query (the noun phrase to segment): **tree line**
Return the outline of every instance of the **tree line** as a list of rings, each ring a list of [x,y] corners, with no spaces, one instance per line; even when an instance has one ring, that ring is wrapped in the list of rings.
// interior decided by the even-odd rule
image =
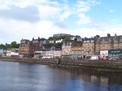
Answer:
[[[0,44],[0,49],[4,49],[13,48],[19,48],[20,44],[15,41],[11,42],[9,45],[8,43],[4,44]]]

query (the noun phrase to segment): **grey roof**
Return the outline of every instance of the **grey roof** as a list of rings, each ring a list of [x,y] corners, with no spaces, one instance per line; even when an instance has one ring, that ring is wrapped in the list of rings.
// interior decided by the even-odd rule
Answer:
[[[27,39],[22,39],[21,42],[23,44],[24,44],[31,42]]]
[[[111,42],[115,40],[119,41],[117,42],[122,42],[122,36],[121,35],[119,36],[114,36],[104,37],[100,37],[96,39],[96,42],[103,42],[101,41]]]
[[[84,37],[86,38],[82,38],[83,43],[84,42],[87,41],[91,42],[95,41],[95,38],[90,38]]]

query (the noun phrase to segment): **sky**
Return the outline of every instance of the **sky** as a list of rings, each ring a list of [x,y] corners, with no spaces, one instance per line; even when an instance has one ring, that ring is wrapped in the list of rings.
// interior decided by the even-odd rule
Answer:
[[[47,38],[53,36],[53,34],[62,33],[66,33],[74,35],[79,35],[82,37],[94,37],[95,35],[106,36],[107,34],[108,33],[112,35],[113,37],[116,33],[118,35],[122,35],[122,10],[121,12],[122,6],[122,0],[0,0],[0,44],[3,43],[11,43],[12,41],[16,41],[19,43],[21,39],[27,39],[31,40],[33,37],[36,38],[40,37],[41,38]]]

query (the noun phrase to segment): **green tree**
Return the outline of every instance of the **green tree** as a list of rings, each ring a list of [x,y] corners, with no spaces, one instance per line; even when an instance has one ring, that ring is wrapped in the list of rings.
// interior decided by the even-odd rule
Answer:
[[[45,40],[47,39],[45,38],[40,38],[40,40],[44,41]]]
[[[54,37],[49,37],[48,40],[54,40]]]
[[[6,49],[6,46],[4,44],[0,44],[0,49]]]
[[[70,37],[66,37],[63,41],[65,42],[69,42],[72,41]]]
[[[10,47],[13,48],[19,48],[19,44],[15,41],[13,41],[12,43],[11,41]]]
[[[6,43],[6,45],[5,43],[6,48],[11,48],[11,45]]]

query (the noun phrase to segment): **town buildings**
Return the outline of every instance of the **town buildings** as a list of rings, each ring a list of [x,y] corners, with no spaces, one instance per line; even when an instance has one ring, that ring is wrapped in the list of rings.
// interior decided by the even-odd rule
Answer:
[[[83,47],[82,45],[83,49],[83,55],[91,55],[95,54],[95,39],[93,38],[84,38],[82,42],[83,42]]]
[[[19,52],[19,54],[23,57],[30,57],[31,55],[31,50],[30,52],[31,46],[29,45],[31,45],[30,41],[26,39],[22,39],[20,43]]]
[[[20,43],[19,52],[20,55],[24,57],[33,57],[34,56],[34,52],[37,51],[42,51],[43,49],[42,43],[43,44],[47,43],[44,41],[46,40],[42,40],[38,38],[39,39],[34,39],[33,37],[32,41],[26,39],[22,39]]]
[[[110,34],[106,34],[108,35],[104,37],[101,37],[98,35],[92,38],[82,38],[82,45],[80,46],[72,46],[74,45],[73,42],[69,43],[71,42],[67,43],[64,43],[62,47],[62,55],[67,55],[65,54],[69,55],[80,54],[87,56],[92,55],[100,55],[102,57],[107,58],[105,57],[109,56],[108,51],[114,49],[114,51],[119,50],[121,50],[122,48],[122,36],[117,36],[116,34],[113,36],[110,35]],[[115,54],[117,55],[118,54],[114,53]],[[122,53],[118,53],[120,54]],[[122,55],[119,55],[120,56]]]
[[[105,52],[106,57],[107,55],[108,57],[108,51],[113,49],[116,50],[122,49],[122,36],[117,36],[116,34],[113,36],[110,35],[110,34],[106,34],[108,35],[104,37],[99,37],[101,36],[97,35],[94,37],[88,38],[84,37],[86,38],[82,38],[79,36],[75,36],[67,35],[70,36],[71,40],[69,41],[63,41],[63,39],[60,39],[62,40],[54,43],[59,43],[63,42],[63,44],[59,47],[62,47],[58,49],[60,50],[56,50],[56,48],[57,47],[53,46],[49,48],[45,48],[48,46],[43,46],[43,44],[46,44],[48,40],[40,40],[40,38],[36,39],[33,38],[30,42],[30,40],[22,39],[20,44],[19,51],[20,55],[22,55],[24,57],[34,57],[34,53],[37,52],[44,51],[48,51],[46,54],[50,52],[49,51],[60,51],[62,51],[58,53],[60,54],[61,53],[60,57],[61,56],[65,56],[78,55],[88,56],[89,55],[101,55],[103,56]],[[67,34],[54,34],[56,35],[52,35],[56,37],[64,36]],[[51,52],[51,54],[56,54],[56,52],[54,53]],[[50,43],[51,42],[52,44],[51,40],[50,42],[47,43]]]
[[[65,56],[71,55],[72,42],[64,42],[62,46],[62,55]]]
[[[0,49],[0,57],[15,57],[13,58],[18,57],[19,57],[19,48],[9,48],[5,49]]]
[[[122,49],[122,36],[117,36],[116,34],[113,36],[112,36],[109,34],[108,33],[106,37],[100,37],[100,36],[96,38],[95,43],[95,53],[98,54],[100,53],[100,51],[108,50],[115,49]]]

